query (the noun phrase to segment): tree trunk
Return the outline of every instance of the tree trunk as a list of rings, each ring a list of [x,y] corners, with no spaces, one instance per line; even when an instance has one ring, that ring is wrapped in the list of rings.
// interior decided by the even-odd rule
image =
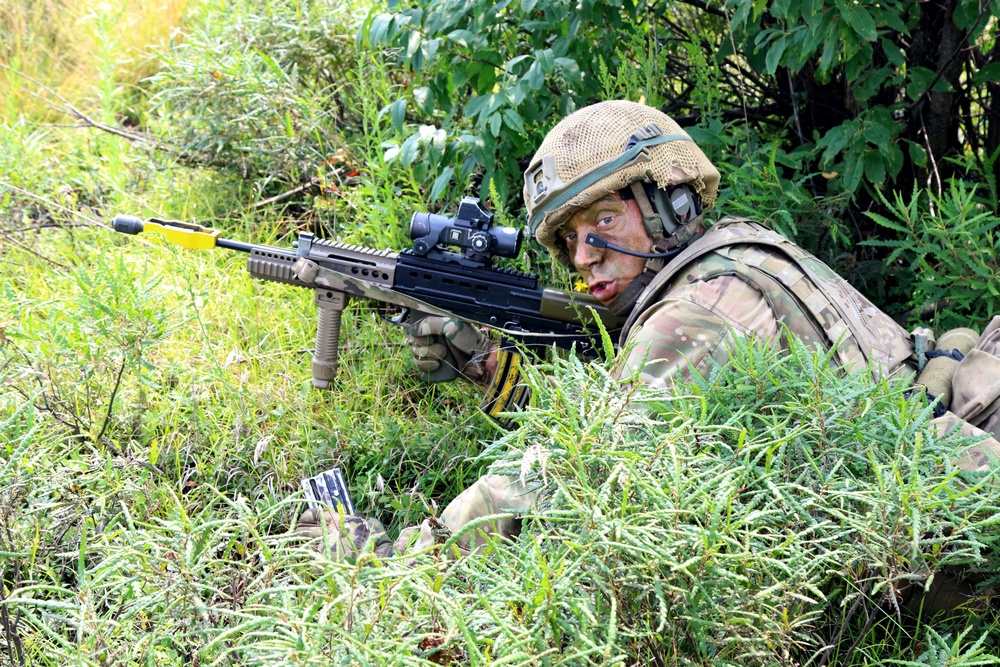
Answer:
[[[936,73],[936,81],[910,108],[903,136],[923,146],[928,152],[931,185],[937,190],[955,169],[945,159],[960,153],[959,127],[960,119],[958,106],[961,74],[965,55],[963,50],[964,34],[954,23],[954,11],[958,0],[931,0],[920,4],[921,14],[907,53],[907,61],[910,67],[924,67]],[[943,88],[946,83],[951,89],[938,91],[932,88]],[[919,179],[926,183],[928,179]]]

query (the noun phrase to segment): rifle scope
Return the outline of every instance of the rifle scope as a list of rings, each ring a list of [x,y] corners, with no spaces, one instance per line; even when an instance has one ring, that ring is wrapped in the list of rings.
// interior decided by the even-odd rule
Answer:
[[[467,258],[486,262],[494,256],[513,258],[519,254],[523,237],[522,230],[511,227],[495,227],[492,223],[493,213],[484,207],[477,198],[466,197],[461,200],[456,217],[452,217],[422,212],[414,213],[411,219],[409,235],[413,242],[413,252],[418,255],[426,255],[437,246],[460,247]]]

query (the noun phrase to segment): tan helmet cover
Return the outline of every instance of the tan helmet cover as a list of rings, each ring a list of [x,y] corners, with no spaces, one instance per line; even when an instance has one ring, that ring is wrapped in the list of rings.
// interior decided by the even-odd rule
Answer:
[[[548,134],[536,152],[525,174],[524,197],[531,229],[537,240],[550,250],[559,261],[569,265],[567,253],[558,241],[557,232],[571,215],[610,193],[618,191],[637,181],[651,182],[663,189],[689,182],[698,193],[705,209],[714,204],[721,175],[700,149],[669,116],[652,107],[627,101],[606,101],[580,109],[560,121]],[[643,148],[637,158],[591,184],[586,184],[588,172],[598,173],[623,155],[633,135],[648,133],[649,126],[656,126],[669,140]],[[546,211],[546,201],[557,188],[569,200]]]

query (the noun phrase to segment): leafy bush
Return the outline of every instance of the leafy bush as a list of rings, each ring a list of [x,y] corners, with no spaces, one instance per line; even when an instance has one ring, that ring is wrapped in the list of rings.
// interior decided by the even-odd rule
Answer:
[[[147,113],[143,96],[126,113],[180,141],[198,169],[163,164],[118,139],[22,121],[0,128],[0,164],[14,187],[0,195],[4,272],[0,318],[0,645],[14,664],[532,664],[782,664],[815,656],[814,663],[994,664],[1000,633],[995,617],[911,618],[921,584],[957,570],[996,578],[996,476],[958,474],[950,462],[966,441],[936,438],[925,406],[901,386],[835,376],[824,360],[797,349],[789,360],[755,347],[737,348],[733,363],[673,394],[624,393],[603,367],[562,360],[531,373],[537,403],[518,429],[477,458],[481,443],[494,435],[468,386],[426,387],[415,380],[398,332],[356,303],[345,316],[340,391],[319,395],[308,390],[307,352],[315,314],[308,293],[249,281],[235,255],[189,252],[117,238],[93,223],[75,229],[56,213],[118,209],[183,219],[220,217],[276,185],[329,176],[325,160],[345,143],[362,170],[357,188],[335,191],[324,182],[312,209],[341,236],[373,245],[397,245],[407,213],[427,194],[451,195],[480,133],[507,132],[510,100],[536,62],[545,76],[537,116],[520,118],[535,139],[580,92],[648,99],[723,140],[706,143],[729,176],[724,210],[765,216],[780,229],[817,238],[842,195],[813,204],[815,146],[789,148],[782,129],[732,134],[731,120],[795,115],[751,90],[733,116],[734,83],[773,82],[726,53],[728,19],[705,6],[625,6],[509,3],[475,21],[475,6],[456,5],[455,20],[499,38],[497,49],[532,43],[531,57],[480,72],[484,97],[502,91],[501,119],[423,113],[415,95],[431,70],[392,70],[387,60],[413,57],[436,38],[425,30],[415,51],[369,53],[350,44],[356,25],[349,6],[283,0],[253,11],[249,3],[228,3],[230,25],[194,28],[189,46],[162,59],[173,69],[156,82],[161,109]],[[346,469],[358,507],[386,523],[391,533],[432,513],[491,464],[515,475],[523,474],[548,491],[546,507],[525,518],[522,536],[460,562],[430,554],[336,564],[284,534],[302,505],[293,495],[300,477],[336,464]],[[274,242],[288,228],[312,221],[265,218],[257,212],[221,223],[240,238]],[[97,89],[102,119],[122,113],[111,47],[105,46]],[[442,38],[436,67],[461,71],[478,52]],[[976,208],[959,211],[963,196],[948,194],[956,215],[990,239]],[[581,61],[578,81],[567,61],[543,70],[556,45]],[[520,29],[532,21],[549,22],[551,43]],[[529,141],[493,156],[514,165]],[[766,23],[785,10],[779,5],[746,17]],[[975,52],[976,59],[994,47],[985,32]],[[607,25],[578,22],[588,11]],[[330,17],[328,35],[312,27]]]
[[[1000,308],[1000,219],[979,194],[979,189],[953,179],[941,196],[918,188],[908,201],[897,192],[892,202],[882,198],[888,214],[867,213],[875,222],[899,234],[899,240],[870,240],[867,244],[893,248],[886,260],[890,270],[899,268],[898,278],[908,289],[911,320],[932,318],[934,326],[941,330],[964,326],[983,326]]]
[[[388,4],[392,13],[372,13],[360,30],[359,40],[377,48],[393,48],[398,54],[398,64],[413,72],[411,81],[387,110],[400,132],[408,115],[421,119],[420,129],[398,146],[398,158],[406,164],[419,160],[435,164],[448,155],[428,153],[426,136],[434,136],[442,146],[455,146],[452,163],[442,170],[436,189],[454,175],[462,183],[478,168],[483,171],[482,184],[494,181],[503,202],[520,191],[521,160],[529,158],[554,120],[596,99],[601,95],[601,81],[596,75],[605,56],[618,52],[624,37],[646,30],[637,24],[643,13],[636,3],[572,2],[565,0],[508,0],[499,4],[480,0],[429,0],[409,4],[396,0]]]
[[[158,54],[160,70],[148,80],[154,94],[149,104],[150,123],[174,142],[184,160],[236,169],[245,176],[257,177],[266,188],[272,180],[284,185],[307,181],[325,168],[347,160],[347,144],[341,130],[356,115],[349,96],[342,95],[348,73],[358,62],[348,30],[352,8],[349,3],[315,0],[304,2],[283,0],[264,4],[240,3],[206,10],[202,22],[187,29],[183,40]]]
[[[735,50],[746,57],[750,70],[767,76],[748,76],[741,82],[746,98],[776,102],[774,111],[793,121],[788,137],[796,144],[812,146],[814,165],[833,176],[829,184],[838,191],[851,196],[867,187],[895,184],[905,188],[916,179],[940,174],[947,158],[966,154],[966,146],[982,160],[998,148],[988,129],[999,121],[995,114],[977,112],[988,108],[1000,73],[996,60],[997,46],[991,27],[1000,9],[970,0],[935,6],[910,1],[835,3],[826,6],[783,2],[765,6],[742,0],[733,4],[731,18]]]
[[[873,385],[867,376],[838,377],[824,359],[793,345],[790,358],[749,343],[733,349],[730,364],[691,384],[685,393],[657,396],[640,391],[613,399],[617,384],[597,369],[570,364],[556,369],[558,380],[547,390],[536,376],[539,404],[509,441],[516,453],[504,457],[509,474],[524,474],[523,456],[535,461],[529,477],[549,490],[550,501],[521,540],[565,567],[547,611],[548,622],[565,627],[584,627],[587,600],[593,635],[581,641],[566,633],[548,645],[579,649],[613,643],[629,663],[656,660],[669,664],[785,664],[825,655],[843,665],[865,648],[867,623],[895,625],[896,610],[929,573],[956,566],[995,570],[997,543],[991,528],[994,510],[953,504],[966,488],[989,505],[996,504],[997,482],[993,477],[964,477],[951,466],[956,443],[936,439],[928,429],[929,412],[919,399],[907,399],[905,385]],[[634,416],[625,407],[647,407],[648,417]],[[902,632],[895,651],[915,641]],[[968,534],[958,527],[979,525]]]
[[[170,315],[157,294],[157,280],[131,272],[119,257],[112,265],[102,260],[92,269],[77,271],[66,290],[71,296],[61,302],[33,302],[22,297],[9,282],[4,286],[8,301],[17,303],[22,314],[22,325],[7,332],[3,357],[9,374],[4,384],[32,401],[68,430],[69,439],[85,439],[96,445],[109,442],[104,436],[121,429],[108,429],[118,414],[116,400],[121,403],[119,392],[130,377],[149,367],[146,357],[150,349],[168,335]],[[124,430],[138,427],[138,419],[144,405],[131,405]]]

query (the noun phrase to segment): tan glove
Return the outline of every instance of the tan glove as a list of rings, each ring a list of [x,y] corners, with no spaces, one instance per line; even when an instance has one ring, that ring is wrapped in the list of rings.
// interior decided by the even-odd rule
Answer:
[[[388,537],[382,524],[374,519],[366,519],[352,515],[344,515],[342,525],[339,513],[333,509],[308,509],[301,516],[294,530],[296,535],[315,542],[314,547],[321,552],[325,551],[324,539],[329,546],[333,560],[340,561],[355,557],[368,548],[381,557],[392,556],[393,543]]]
[[[425,381],[434,382],[450,381],[459,376],[480,384],[488,382],[491,378],[485,366],[494,348],[493,341],[471,324],[456,319],[440,316],[428,316],[407,327],[407,340],[412,352],[414,363]]]

